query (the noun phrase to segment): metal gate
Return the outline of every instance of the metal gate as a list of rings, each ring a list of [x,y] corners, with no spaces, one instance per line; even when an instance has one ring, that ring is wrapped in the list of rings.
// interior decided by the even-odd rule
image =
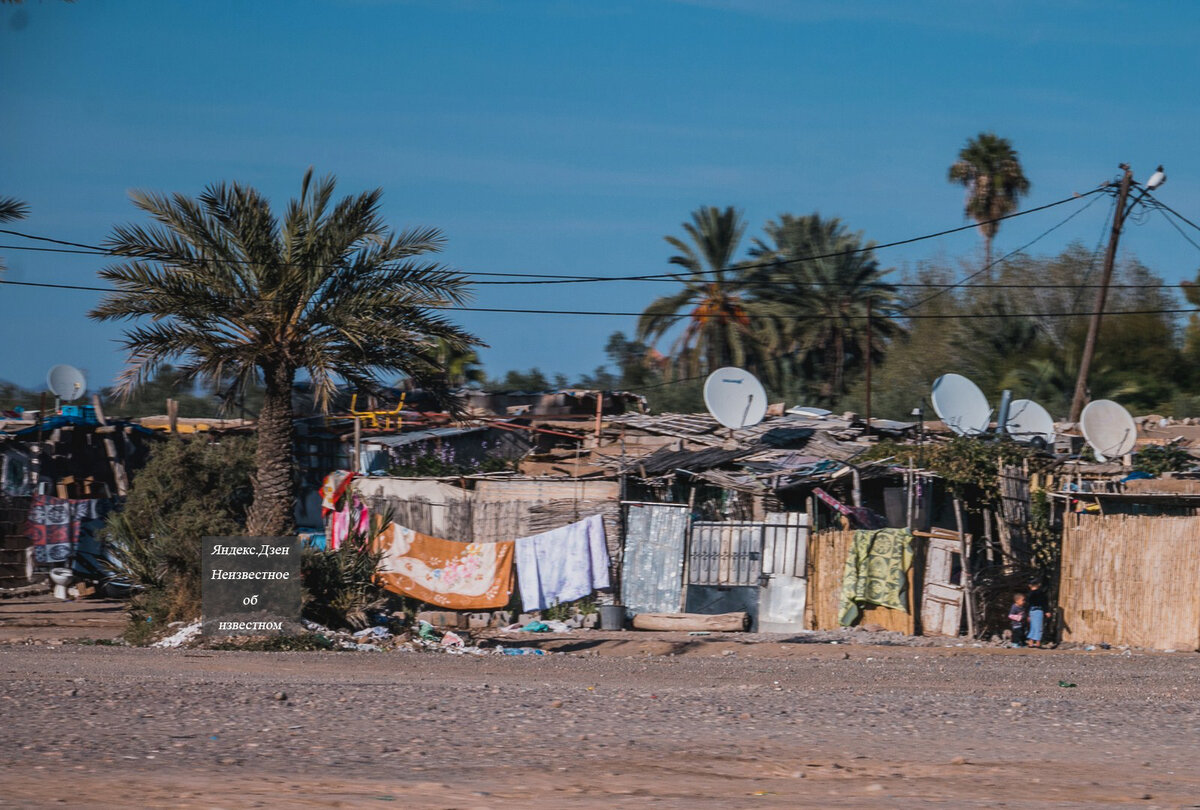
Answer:
[[[690,510],[684,504],[626,503],[626,531],[621,583],[622,599],[628,618],[640,613],[676,613],[682,608],[683,566]]]
[[[759,603],[758,631],[763,632],[795,632],[804,629],[808,581],[807,576],[810,521],[807,513],[790,512],[786,513],[768,513],[764,529],[763,580]]]
[[[764,524],[758,522],[731,521],[727,522],[696,522],[692,524],[688,560],[688,585],[757,586],[762,569],[762,557]]]

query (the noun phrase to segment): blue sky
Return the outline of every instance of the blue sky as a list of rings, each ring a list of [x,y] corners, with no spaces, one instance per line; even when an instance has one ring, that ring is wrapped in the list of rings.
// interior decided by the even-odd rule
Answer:
[[[138,219],[126,193],[132,188],[198,193],[211,181],[236,180],[260,187],[283,206],[308,166],[338,175],[344,193],[381,185],[386,216],[394,226],[435,225],[450,239],[443,260],[465,271],[617,275],[664,272],[672,251],[664,241],[701,204],[744,208],[753,233],[780,212],[832,215],[884,243],[961,224],[963,192],[945,181],[946,170],[968,136],[990,129],[1014,141],[1034,186],[1026,208],[1091,189],[1129,160],[1141,180],[1161,161],[1171,177],[1159,198],[1200,222],[1200,54],[1200,5],[1164,3],[770,2],[766,0],[538,0],[145,2],[44,2],[0,6],[0,194],[28,200],[33,215],[14,228],[90,244],[104,239],[113,225]],[[39,386],[49,365],[65,361],[88,369],[93,385],[109,384],[121,366],[120,327],[87,321],[94,293],[0,287],[0,334],[8,348],[0,377]],[[464,313],[459,321],[492,346],[481,354],[490,373],[533,366],[573,376],[601,364],[608,333],[633,330],[633,319]],[[488,307],[639,310],[669,285],[628,283],[549,287],[478,287],[475,304]],[[1121,244],[1170,281],[1195,277],[1200,253],[1157,215],[1127,230]],[[95,284],[98,259],[0,249],[10,280]],[[880,253],[881,262],[899,269],[925,259],[978,260],[979,240],[970,232]],[[996,241],[998,254],[1021,245],[1067,216],[1065,206],[1005,223]],[[1036,246],[1050,253],[1074,238],[1093,246],[1100,235],[1106,205],[1097,204]]]

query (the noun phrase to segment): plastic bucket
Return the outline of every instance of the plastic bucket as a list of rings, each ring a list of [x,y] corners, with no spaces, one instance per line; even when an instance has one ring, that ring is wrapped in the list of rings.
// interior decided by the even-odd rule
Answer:
[[[601,605],[599,608],[601,630],[623,630],[625,626],[625,608],[620,605]]]

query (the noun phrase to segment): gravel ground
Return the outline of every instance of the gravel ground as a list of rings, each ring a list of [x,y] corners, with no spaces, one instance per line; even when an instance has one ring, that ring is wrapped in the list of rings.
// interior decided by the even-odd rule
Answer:
[[[0,647],[1,807],[405,807],[412,808],[773,807],[1200,807],[1200,656],[1192,653],[1160,654],[778,643],[745,644],[710,638],[640,640],[548,657],[455,656],[432,653],[259,653],[37,645]]]

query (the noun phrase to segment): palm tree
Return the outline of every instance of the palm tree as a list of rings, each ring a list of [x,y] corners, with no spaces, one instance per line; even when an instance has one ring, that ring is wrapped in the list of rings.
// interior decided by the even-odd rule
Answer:
[[[755,354],[755,341],[748,312],[740,292],[738,272],[730,266],[746,227],[742,214],[731,206],[722,210],[712,206],[704,206],[693,212],[691,221],[682,225],[691,243],[671,235],[664,238],[679,252],[668,260],[688,271],[674,276],[683,285],[678,292],[656,299],[645,309],[638,322],[637,339],[652,345],[685,318],[687,324],[670,349],[672,368],[692,376],[724,366],[752,364]]]
[[[998,219],[1015,211],[1021,198],[1027,194],[1031,186],[1023,171],[1018,154],[1009,141],[989,132],[984,132],[969,140],[959,153],[958,160],[948,169],[949,182],[962,184],[967,190],[965,214],[976,221],[985,241],[985,277],[990,280],[992,243],[999,226]]]
[[[778,358],[776,377],[818,381],[809,387],[812,395],[828,406],[835,406],[848,390],[848,371],[862,367],[869,350],[874,361],[881,357],[888,340],[901,331],[894,318],[898,301],[896,288],[883,281],[889,270],[881,270],[868,243],[863,242],[861,234],[849,233],[838,218],[823,219],[817,214],[797,217],[787,213],[763,226],[768,242],[757,238],[749,251],[754,261],[747,285],[754,297],[750,307],[772,356]],[[871,317],[871,341],[867,340],[868,313]]]
[[[472,383],[485,383],[486,375],[477,352],[470,347],[465,348],[445,338],[438,338],[435,343],[434,349],[437,365],[443,369],[447,383],[452,388],[463,388]]]
[[[28,215],[29,209],[27,205],[23,202],[14,198],[4,197],[0,199],[0,222],[8,222],[23,219]],[[0,270],[5,270],[5,265],[3,260],[0,260]]]
[[[0,222],[12,221],[22,219],[28,216],[29,209],[27,204],[14,198],[5,197],[0,199]]]
[[[445,382],[436,360],[435,340],[442,338],[460,350],[480,342],[442,317],[436,310],[468,300],[467,284],[461,275],[422,256],[440,249],[445,240],[435,227],[394,232],[381,220],[379,188],[333,202],[334,176],[313,182],[311,168],[304,176],[299,197],[290,201],[281,222],[258,190],[234,183],[210,185],[198,198],[137,191],[131,195],[134,205],[151,216],[155,224],[115,227],[106,247],[129,260],[106,268],[100,275],[116,287],[89,315],[99,321],[149,319],[126,330],[123,344],[129,353],[127,366],[118,379],[118,389],[126,395],[168,362],[176,361],[185,378],[237,381],[234,392],[261,383],[264,401],[259,415],[254,498],[246,525],[250,535],[283,535],[292,529],[294,502],[292,390],[298,371],[308,374],[317,406],[327,410],[339,379],[365,390],[378,390],[382,379],[403,375],[436,390]]]

